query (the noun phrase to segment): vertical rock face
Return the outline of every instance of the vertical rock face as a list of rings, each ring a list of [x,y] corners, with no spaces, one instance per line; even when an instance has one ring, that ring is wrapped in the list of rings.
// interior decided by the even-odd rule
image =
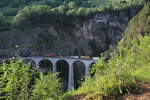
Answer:
[[[139,10],[137,9],[130,9],[129,11],[123,10],[125,11],[111,12],[105,12],[96,14],[93,18],[88,19],[81,23],[76,25],[73,30],[70,36],[69,35],[63,36],[63,38],[58,36],[59,40],[55,41],[55,45],[49,50],[52,51],[58,51],[58,55],[83,55],[98,56],[99,54],[100,53],[108,49],[110,45],[116,45],[117,42],[122,38],[123,34],[122,34],[124,31],[126,27],[128,22],[132,17],[136,15]],[[133,13],[130,15],[125,14],[130,11],[131,12]]]
[[[4,53],[0,53],[0,56],[5,56],[11,51],[11,52],[16,51],[21,53],[21,56],[40,55],[46,53],[57,55],[65,56],[78,55],[99,56],[100,53],[108,49],[110,45],[116,45],[118,41],[122,38],[123,34],[122,34],[124,31],[127,25],[129,20],[137,14],[140,9],[135,7],[132,8],[128,8],[123,10],[102,12],[95,15],[91,18],[86,18],[85,20],[75,24],[74,26],[70,28],[70,26],[64,25],[67,28],[62,30],[60,25],[60,31],[58,27],[57,29],[52,26],[47,26],[48,28],[47,29],[41,28],[37,28],[25,31],[25,32],[15,31],[11,31],[9,34],[11,33],[12,35],[8,35],[6,40],[10,40],[7,42],[0,37],[0,49],[3,50],[7,48],[9,48],[13,45],[17,44],[18,46],[19,47],[13,50],[8,50],[9,51]],[[25,48],[25,50],[21,51],[22,49],[19,48]],[[18,34],[13,35],[15,32]]]

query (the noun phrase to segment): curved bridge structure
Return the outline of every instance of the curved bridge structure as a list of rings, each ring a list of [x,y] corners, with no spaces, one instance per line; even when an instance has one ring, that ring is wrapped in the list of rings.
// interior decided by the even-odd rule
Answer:
[[[61,72],[63,76],[63,73],[66,73],[65,75],[67,75],[67,79],[66,79],[67,81],[66,84],[67,86],[66,87],[67,87],[67,90],[71,90],[74,89],[74,75],[77,74],[78,72],[73,71],[76,69],[74,68],[75,66],[74,65],[75,63],[82,63],[82,65],[84,65],[84,68],[83,67],[81,69],[83,69],[84,72],[84,77],[88,76],[89,75],[88,73],[90,69],[90,67],[92,64],[96,63],[97,60],[94,60],[94,59],[81,59],[81,58],[71,58],[71,57],[24,57],[24,58],[22,58],[23,60],[31,62],[33,64],[33,66],[35,66],[38,71],[44,71],[48,69],[51,69],[52,72]],[[66,66],[68,66],[68,68],[66,68],[68,70],[67,72],[66,70],[62,71],[61,70],[65,69]],[[44,66],[41,68],[42,61]],[[78,67],[78,70],[80,70],[80,67]],[[50,66],[46,68],[46,66]],[[45,67],[46,69],[44,70],[44,67]],[[62,64],[60,62],[62,62]],[[61,68],[58,68],[61,67]],[[62,64],[64,64],[62,65]],[[45,63],[45,64],[44,63]],[[59,63],[60,63],[60,64]],[[68,73],[67,73],[68,72]]]
[[[74,68],[75,67],[74,64],[80,62],[78,63],[82,63],[84,66],[84,75],[86,78],[89,74],[88,73],[90,69],[90,66],[95,63],[96,63],[97,60],[89,59],[74,58],[68,57],[23,57],[25,58],[21,58],[26,61],[26,60],[30,61],[33,65],[34,66],[35,66],[38,71],[42,71],[44,72],[46,70],[51,69],[52,72],[61,72],[63,76],[63,72],[67,74],[64,75],[67,75],[67,83],[66,81],[67,86],[66,86],[68,90],[70,90],[74,89],[74,75],[78,73],[75,73]],[[41,67],[42,63],[43,61],[43,65],[46,65]],[[60,62],[62,62],[63,65],[62,66]],[[68,66],[68,68],[64,68],[67,66]],[[63,69],[68,69],[68,71],[66,70]],[[80,70],[80,68],[77,69]],[[58,67],[60,66],[61,68]],[[60,71],[63,70],[65,71]],[[81,69],[83,69],[82,67]]]

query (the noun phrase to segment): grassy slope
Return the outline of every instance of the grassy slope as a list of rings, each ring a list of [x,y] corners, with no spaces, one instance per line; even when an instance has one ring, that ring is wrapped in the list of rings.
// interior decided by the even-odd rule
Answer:
[[[125,36],[121,42],[120,42],[116,52],[115,54],[109,62],[108,64],[104,63],[102,57],[94,67],[93,70],[95,73],[95,77],[87,79],[78,90],[68,93],[64,95],[64,98],[71,96],[85,94],[85,96],[86,100],[94,100],[98,100],[106,96],[115,96],[119,94],[127,93],[131,93],[137,90],[139,88],[138,87],[137,83],[144,82],[150,82],[150,43],[150,35],[149,37],[150,31],[150,11],[149,13],[150,2],[145,5],[145,6],[141,12],[134,18],[130,22],[128,27],[125,32]],[[142,32],[138,30],[142,27],[141,26],[145,28],[142,28]],[[143,35],[142,35],[144,32],[144,38]]]

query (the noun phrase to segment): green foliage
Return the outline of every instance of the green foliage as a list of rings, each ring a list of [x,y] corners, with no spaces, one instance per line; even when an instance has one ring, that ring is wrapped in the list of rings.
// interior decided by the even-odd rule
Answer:
[[[30,64],[25,64],[20,60],[12,60],[10,61],[2,64],[0,68],[0,100],[58,100],[61,95],[62,95],[61,86],[61,85],[58,78],[57,80],[57,74],[51,73],[45,75],[42,73],[41,72],[40,77],[36,77],[38,76],[38,73],[34,73],[36,72],[31,68]]]
[[[105,96],[114,96],[119,94],[128,93],[130,94],[138,88],[137,83],[142,82],[150,82],[150,44],[149,27],[150,29],[149,20],[149,2],[148,2],[140,13],[134,18],[133,18],[129,24],[129,26],[126,31],[126,35],[123,39],[119,44],[116,51],[115,50],[114,54],[107,64],[105,61],[105,57],[101,56],[100,60],[93,66],[92,73],[94,72],[96,76],[87,78],[86,80],[78,90],[71,93],[71,95],[82,94],[87,94],[87,97],[84,98],[88,99],[91,98],[91,97],[95,99],[100,99]],[[142,30],[143,35],[141,37],[141,31],[137,31],[135,30],[141,26],[143,26],[143,32]],[[126,41],[131,46],[125,46]],[[132,36],[132,39],[131,37],[127,36]],[[128,39],[128,41],[125,40]]]
[[[77,6],[75,2],[69,2],[68,5],[69,9],[75,9]]]
[[[9,61],[11,62],[7,64],[7,63],[2,64],[2,66],[0,68],[0,99],[3,100],[29,100],[30,95],[30,91],[31,92],[29,87],[31,79],[32,71],[29,66],[30,65],[22,64],[24,63],[20,60],[16,61],[18,60],[11,60],[13,61]]]
[[[150,47],[150,36],[147,36],[145,37],[142,39],[141,39],[139,47],[138,48],[140,49],[137,49],[138,54],[141,55],[142,55],[142,57],[138,56],[135,58],[138,58],[138,61],[136,61],[138,65],[139,66],[141,67],[137,68],[135,72],[131,74],[136,78],[134,79],[145,82],[146,81],[150,81],[150,49],[149,51]]]
[[[57,21],[63,22],[67,22],[68,25],[69,20],[75,20],[71,17],[70,19],[70,16],[86,17],[98,12],[104,10],[104,8],[109,8],[111,4],[111,8],[109,9],[118,9],[127,7],[137,4],[137,3],[132,0],[124,0],[128,3],[119,3],[121,2],[125,2],[121,0],[114,1],[114,0],[110,1],[112,0],[2,0],[0,3],[0,12],[1,12],[5,15],[7,20],[11,17],[11,18],[15,16],[13,22],[19,26],[22,25],[20,26],[24,27],[29,25],[29,27],[39,24],[45,24],[45,22],[51,23],[50,19],[52,19],[52,24],[54,24],[54,20],[56,24]],[[134,0],[135,1],[145,1],[143,0]],[[11,19],[9,23],[13,23]],[[137,5],[141,5],[143,3],[141,3]],[[73,26],[71,25],[69,24],[69,26]],[[66,23],[62,23],[65,24],[67,24]],[[29,24],[24,24],[27,23]],[[69,19],[68,17],[69,15]],[[112,2],[113,1],[115,2]],[[42,12],[43,11],[45,12]],[[58,19],[55,19],[56,18]]]
[[[20,25],[24,26],[25,25],[32,25],[33,23],[36,24],[41,22],[44,23],[46,22],[49,16],[49,15],[48,11],[50,7],[45,5],[39,5],[35,6],[28,6],[26,7],[17,14],[14,18],[14,19],[13,23],[18,26]]]
[[[14,17],[13,21],[13,25],[18,27],[26,27],[43,26],[44,24],[48,25],[57,26],[66,25],[71,26],[69,27],[73,26],[74,22],[75,22],[81,18],[83,18],[87,16],[89,16],[98,12],[98,9],[94,8],[85,8],[83,7],[79,8],[75,8],[62,5],[58,7],[54,8],[49,7],[51,6],[43,5],[35,5],[33,6],[27,6],[23,9]],[[59,22],[59,24],[57,23],[55,22]]]
[[[138,42],[133,42],[134,46],[132,48],[128,49],[123,47],[119,47],[118,49],[118,53],[110,60],[108,64],[106,64],[102,58],[98,61],[98,63],[94,66],[93,70],[95,73],[95,77],[91,78],[88,78],[76,92],[76,94],[86,94],[90,97],[91,96],[94,98],[100,98],[104,96],[111,96],[120,94],[125,93],[130,93],[137,89],[137,83],[140,82],[150,82],[150,50],[150,38],[149,36],[143,37],[145,38],[140,39],[140,44],[136,43]]]
[[[150,2],[147,2],[144,7],[143,10],[140,11],[138,15],[133,18],[129,23],[127,29],[126,28],[124,39],[122,41],[122,45],[126,46],[127,47],[132,45],[131,42],[131,40],[136,39],[134,40],[138,40],[138,38],[142,36],[149,35],[150,33],[150,15],[149,17],[150,13],[149,11],[150,7]]]
[[[95,8],[79,8],[77,12],[77,16],[84,17],[91,15],[99,11]]]
[[[15,16],[17,14],[18,10],[17,8],[5,7],[3,9],[2,7],[0,11],[7,17],[8,15],[8,17]]]
[[[62,95],[61,89],[61,85],[59,81],[59,79],[57,79],[57,74],[51,73],[50,73],[45,76],[41,73],[40,75],[40,79],[37,79],[36,84],[34,87],[33,91],[32,92],[32,99],[35,100],[57,100],[60,98],[58,97]]]
[[[5,18],[3,14],[1,12],[0,14],[0,26],[4,25],[5,21],[4,23]]]
[[[7,18],[6,20],[6,16],[2,13],[0,13],[0,31],[3,30],[7,30],[8,29],[10,25],[10,22]]]

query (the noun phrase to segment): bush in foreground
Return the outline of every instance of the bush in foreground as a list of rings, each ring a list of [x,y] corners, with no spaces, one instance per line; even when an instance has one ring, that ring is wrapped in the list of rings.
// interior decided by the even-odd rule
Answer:
[[[40,75],[40,79],[37,79],[36,84],[34,87],[33,91],[32,92],[32,100],[58,100],[60,95],[62,95],[61,89],[61,85],[59,81],[59,79],[57,79],[57,74],[53,73],[50,73],[46,75],[46,76],[41,73]]]
[[[58,100],[60,95],[62,94],[61,89],[61,85],[59,81],[59,79],[57,79],[57,74],[51,73],[47,73],[49,74],[45,75],[42,73],[41,72],[39,77],[39,75],[32,67],[31,69],[31,64],[26,64],[21,60],[11,60],[4,63],[0,66],[0,100]]]
[[[140,44],[136,43],[138,42],[133,42],[133,47],[129,49],[124,48],[120,47],[117,54],[110,60],[108,64],[105,63],[103,59],[99,60],[97,64],[96,63],[92,71],[96,72],[95,75],[96,76],[92,78],[88,78],[77,91],[74,92],[77,94],[87,94],[87,98],[91,97],[95,99],[99,99],[106,96],[115,96],[119,94],[127,93],[129,94],[133,92],[138,88],[137,83],[142,82],[150,82],[150,43],[150,37],[148,36],[147,36],[142,39],[140,39]]]
[[[13,60],[7,63],[2,64],[2,66],[0,66],[0,100],[29,100],[30,94],[31,91],[29,87],[31,79],[32,71],[30,70],[30,66],[26,64],[25,64],[20,60]]]

